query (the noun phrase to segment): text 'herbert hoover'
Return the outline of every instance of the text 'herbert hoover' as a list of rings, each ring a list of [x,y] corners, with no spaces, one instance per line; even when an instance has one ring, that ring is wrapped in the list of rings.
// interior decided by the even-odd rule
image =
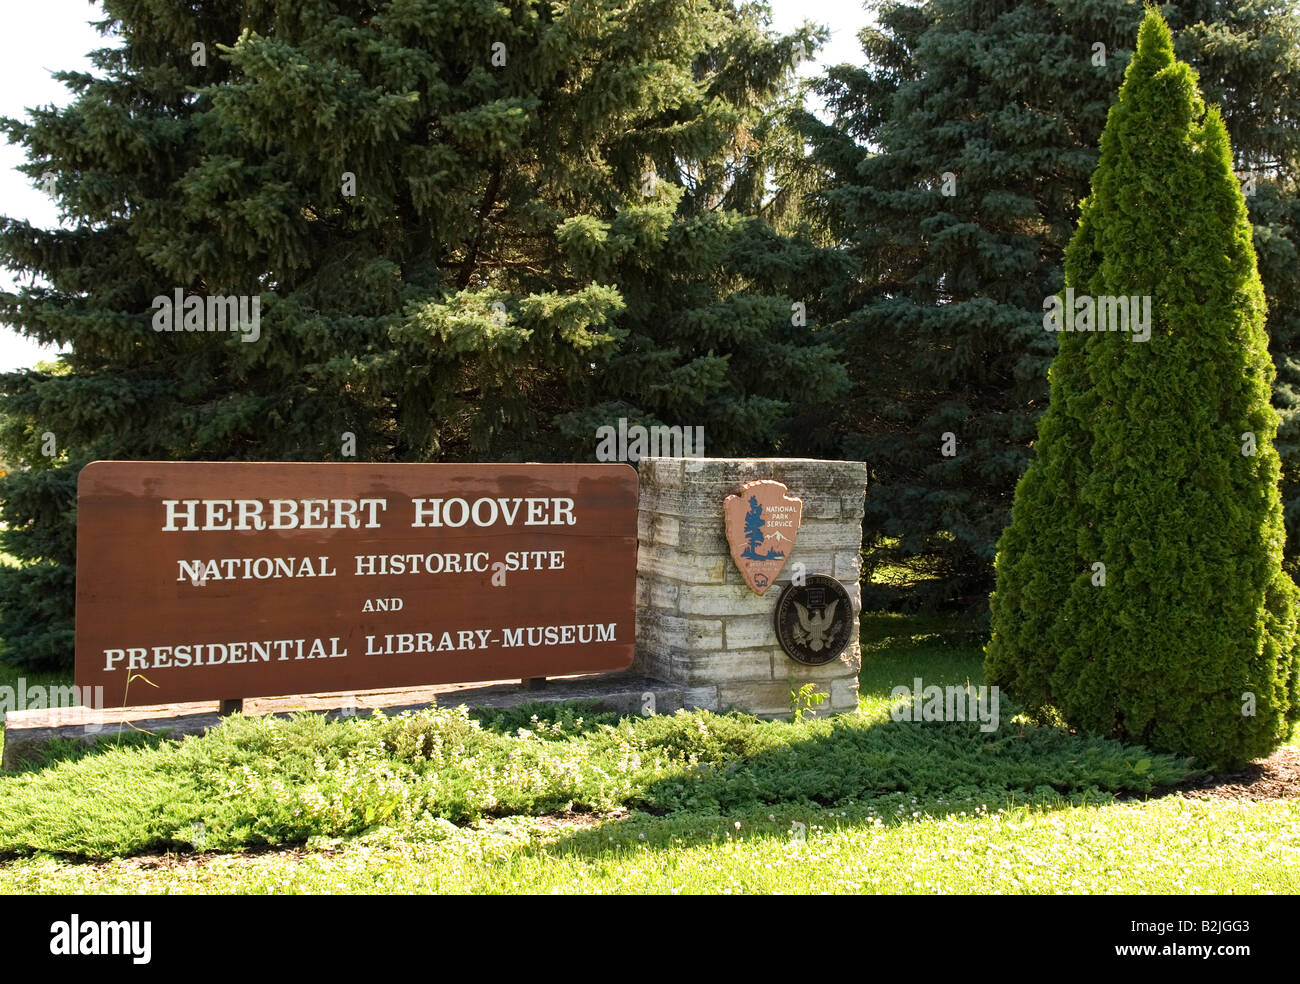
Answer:
[[[164,519],[161,531],[232,531],[356,529],[381,527],[380,517],[389,509],[386,498],[221,499],[163,499]],[[411,498],[411,528],[476,526],[491,527],[503,522],[508,526],[570,526],[576,523],[573,498],[553,497],[478,498],[471,500],[456,498]]]

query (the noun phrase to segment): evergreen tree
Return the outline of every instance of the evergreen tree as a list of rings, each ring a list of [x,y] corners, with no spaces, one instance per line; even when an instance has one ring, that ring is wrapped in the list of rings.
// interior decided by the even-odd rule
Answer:
[[[1153,312],[1148,338],[1091,320],[1089,330],[1062,331],[1050,374],[1051,402],[1041,421],[1035,458],[1016,490],[1012,521],[999,543],[987,677],[1033,707],[1056,706],[1068,724],[1223,768],[1270,752],[1287,736],[1297,715],[1296,588],[1282,568],[1283,521],[1279,491],[1280,463],[1274,445],[1279,416],[1269,404],[1273,375],[1251,227],[1222,117],[1216,108],[1205,109],[1192,68],[1175,58],[1169,28],[1154,9],[1142,23],[1136,52],[1102,136],[1099,164],[1066,257],[1066,290],[1088,298],[1148,296]]]
[[[834,122],[803,121],[819,162],[833,175],[818,205],[855,258],[857,275],[824,301],[828,319],[839,309],[854,391],[846,405],[847,455],[866,459],[872,472],[863,531],[877,563],[916,565],[932,577],[912,588],[911,601],[925,604],[958,601],[983,612],[998,534],[1007,524],[1014,485],[1027,463],[1037,420],[1047,401],[1046,371],[1057,341],[1041,329],[1041,301],[1062,289],[1063,252],[1097,160],[1097,141],[1128,58],[1143,5],[1137,0],[930,0],[924,3],[873,2],[879,25],[861,32],[867,67],[837,66],[820,85]],[[1300,392],[1300,286],[1295,275],[1300,229],[1296,178],[1300,173],[1300,12],[1268,1],[1164,3],[1180,55],[1198,69],[1207,97],[1222,106],[1240,172],[1254,172],[1254,195],[1249,201],[1270,313],[1268,325],[1279,367],[1276,398],[1285,418],[1279,446],[1291,476],[1286,492],[1294,546],[1300,543]]]
[[[765,524],[762,518],[762,511],[756,497],[750,496],[750,507],[745,518],[745,535],[750,551],[755,550],[765,539],[762,528]]]
[[[799,220],[767,183],[793,139],[775,111],[789,100],[793,57],[819,40],[812,28],[781,38],[765,29],[762,10],[719,0],[591,0],[581,3],[475,0],[104,0],[105,27],[123,42],[94,56],[95,74],[62,73],[77,100],[2,125],[26,149],[32,178],[51,176],[68,228],[47,230],[9,219],[0,224],[0,262],[46,281],[0,297],[0,318],[35,340],[72,346],[59,369],[0,376],[0,448],[22,468],[3,481],[3,548],[24,564],[0,570],[0,629],[5,659],[35,665],[67,664],[71,656],[76,472],[93,458],[207,460],[539,460],[594,456],[596,427],[617,414],[706,426],[715,446],[761,454],[800,434],[790,422],[844,385],[832,352],[813,331],[792,326],[787,284],[812,281],[792,268],[828,262],[786,234]],[[153,330],[153,300],[179,289],[188,297],[243,296],[260,300],[260,336]],[[53,433],[58,453],[42,454],[42,435]]]

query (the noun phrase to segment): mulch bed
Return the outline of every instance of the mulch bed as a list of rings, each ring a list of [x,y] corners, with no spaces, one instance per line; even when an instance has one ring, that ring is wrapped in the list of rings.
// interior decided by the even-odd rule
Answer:
[[[1235,799],[1255,801],[1300,797],[1300,747],[1284,746],[1268,758],[1251,762],[1238,772],[1196,777],[1174,787],[1168,792],[1195,799]]]

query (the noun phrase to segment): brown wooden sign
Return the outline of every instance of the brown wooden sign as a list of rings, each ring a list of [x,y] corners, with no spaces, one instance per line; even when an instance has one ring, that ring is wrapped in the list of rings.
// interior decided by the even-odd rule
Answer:
[[[388,464],[105,462],[89,463],[78,478],[76,681],[79,686],[103,686],[106,707],[326,692],[622,670],[633,660],[635,610],[637,473],[627,464]]]

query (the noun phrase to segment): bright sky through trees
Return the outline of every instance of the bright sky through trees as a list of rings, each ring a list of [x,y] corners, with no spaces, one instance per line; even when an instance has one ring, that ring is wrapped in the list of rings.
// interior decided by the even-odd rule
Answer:
[[[103,18],[100,5],[89,0],[44,0],[39,4],[20,4],[7,11],[7,30],[0,33],[0,116],[22,118],[28,107],[51,104],[64,105],[71,100],[68,90],[51,76],[57,70],[91,71],[86,52],[112,43],[111,39],[101,37],[89,22]],[[868,19],[861,5],[843,0],[770,0],[774,28],[787,32],[805,20],[824,25],[833,33],[816,61],[802,65],[801,75],[816,74],[822,65],[859,61],[861,53],[855,36]],[[0,213],[48,227],[59,221],[55,203],[14,167],[24,163],[23,148],[0,141]],[[42,347],[0,325],[0,371],[7,371],[51,358],[57,350]],[[0,290],[12,290],[15,282],[11,272],[0,267]]]

